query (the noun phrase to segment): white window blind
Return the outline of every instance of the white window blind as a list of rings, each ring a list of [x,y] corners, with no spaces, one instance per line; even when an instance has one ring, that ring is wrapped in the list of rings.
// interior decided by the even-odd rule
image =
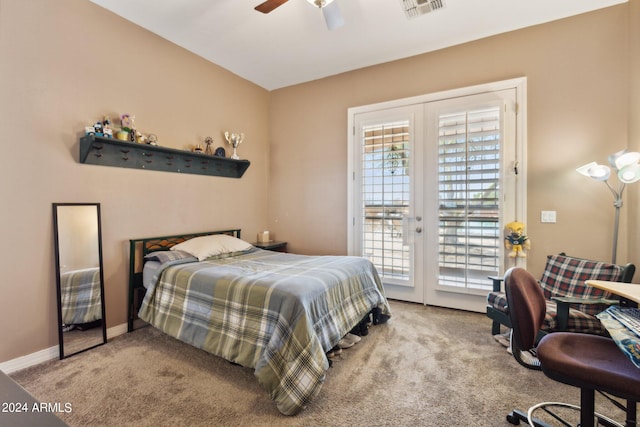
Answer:
[[[409,121],[399,121],[363,127],[362,152],[362,175],[363,226],[362,241],[363,255],[371,260],[385,280],[392,279],[407,280],[410,273],[409,248],[403,244],[403,218],[409,213],[410,193],[409,156],[410,152],[409,141]]]
[[[501,120],[499,107],[439,116],[439,167],[438,171],[439,189],[439,281],[440,285],[481,289],[488,289],[487,276],[499,273],[501,235],[499,226],[500,212]]]

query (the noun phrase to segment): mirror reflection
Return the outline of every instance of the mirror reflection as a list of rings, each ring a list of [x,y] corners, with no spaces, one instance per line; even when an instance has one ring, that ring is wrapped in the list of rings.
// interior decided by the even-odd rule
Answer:
[[[96,203],[77,204],[57,203],[53,205],[57,283],[60,359],[106,343],[106,327],[104,313],[102,256],[101,243],[100,204]]]

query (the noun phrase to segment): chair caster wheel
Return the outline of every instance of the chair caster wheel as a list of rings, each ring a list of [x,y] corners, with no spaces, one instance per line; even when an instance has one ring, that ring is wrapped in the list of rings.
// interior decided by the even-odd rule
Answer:
[[[506,416],[506,420],[511,424],[514,425],[519,425],[520,423],[520,419],[512,414],[513,413],[511,413]]]

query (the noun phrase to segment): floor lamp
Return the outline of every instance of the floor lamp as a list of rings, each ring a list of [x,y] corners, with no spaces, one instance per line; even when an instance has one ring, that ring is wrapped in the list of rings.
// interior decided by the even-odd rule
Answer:
[[[640,153],[623,150],[609,156],[608,160],[611,167],[597,164],[595,161],[575,169],[580,173],[596,180],[604,182],[613,194],[614,198],[615,217],[613,237],[612,264],[616,263],[617,246],[620,208],[623,206],[622,197],[626,185],[640,180]],[[611,168],[615,170],[620,182],[617,189],[611,186],[608,181],[611,174]]]

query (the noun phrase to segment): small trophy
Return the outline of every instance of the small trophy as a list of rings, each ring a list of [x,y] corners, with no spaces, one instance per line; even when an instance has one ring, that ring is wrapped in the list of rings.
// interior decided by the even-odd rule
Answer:
[[[239,160],[239,156],[237,154],[237,149],[238,145],[242,142],[244,138],[244,134],[242,133],[239,134],[226,132],[224,134],[227,141],[233,148],[233,154],[231,155],[231,159]]]
[[[204,141],[206,145],[205,152],[204,154],[207,155],[213,155],[213,151],[212,150],[211,145],[213,142],[213,138],[209,137],[205,137]]]

